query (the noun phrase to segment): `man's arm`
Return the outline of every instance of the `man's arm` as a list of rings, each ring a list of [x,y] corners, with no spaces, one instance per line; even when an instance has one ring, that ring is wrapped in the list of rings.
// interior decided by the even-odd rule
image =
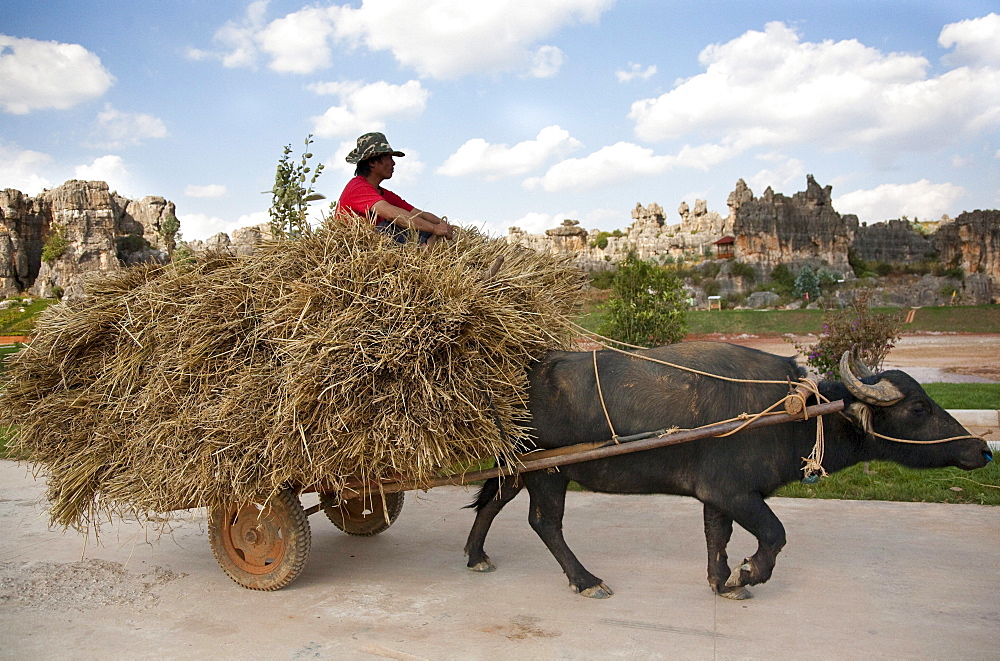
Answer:
[[[380,218],[392,221],[396,225],[407,229],[411,228],[420,231],[425,231],[435,235],[452,238],[452,227],[444,220],[431,213],[415,208],[409,211],[394,205],[384,200],[380,200],[374,204],[372,208]]]

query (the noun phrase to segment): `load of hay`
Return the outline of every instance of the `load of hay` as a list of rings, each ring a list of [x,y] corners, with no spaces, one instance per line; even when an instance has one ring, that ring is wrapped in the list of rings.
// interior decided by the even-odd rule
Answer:
[[[194,263],[130,268],[90,282],[87,299],[52,306],[39,322],[33,342],[11,362],[0,395],[0,422],[16,426],[13,450],[46,474],[53,524],[83,529],[110,515],[131,515],[143,520],[175,509],[265,498],[290,485],[300,487],[322,482],[335,488],[352,477],[376,482],[402,474],[423,483],[443,468],[510,456],[527,436],[523,416],[527,366],[550,349],[566,347],[573,337],[565,318],[573,312],[585,279],[564,260],[466,230],[430,250],[411,244],[400,246],[364,225],[332,222],[306,237],[267,244],[250,257],[211,256]],[[488,276],[498,257],[504,258],[498,273]]]

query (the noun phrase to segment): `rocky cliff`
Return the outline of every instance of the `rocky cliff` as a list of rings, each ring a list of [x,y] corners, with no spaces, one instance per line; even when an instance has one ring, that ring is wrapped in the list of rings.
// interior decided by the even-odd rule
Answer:
[[[631,213],[633,221],[621,237],[608,237],[604,248],[592,246],[599,233],[595,231],[588,233],[571,220],[564,221],[563,227],[547,231],[546,236],[529,235],[517,228],[510,228],[508,240],[533,247],[572,252],[575,246],[576,262],[586,270],[607,269],[631,252],[643,259],[687,259],[713,257],[717,254],[716,242],[726,236],[734,237],[735,259],[753,265],[766,274],[777,264],[825,266],[843,274],[854,276],[847,259],[858,225],[856,216],[839,214],[833,209],[830,199],[831,187],[821,188],[809,174],[806,190],[789,197],[775,193],[769,188],[757,199],[741,178],[728,198],[729,214],[725,217],[708,209],[705,200],[696,200],[694,209],[682,201],[677,211],[681,222],[669,225],[662,207],[655,203],[645,206],[638,203]]]
[[[824,266],[840,274],[853,274],[848,259],[848,251],[852,244],[858,227],[858,218],[853,215],[842,215],[835,211],[831,203],[832,186],[821,187],[811,175],[807,175],[807,189],[790,197],[775,193],[769,186],[760,198],[756,198],[740,179],[735,190],[729,197],[736,257],[742,261],[760,267],[768,272],[779,264],[795,265]]]
[[[269,225],[265,223],[255,226],[240,228],[233,231],[232,237],[222,231],[204,240],[195,240],[187,242],[188,248],[196,255],[202,255],[209,252],[223,252],[238,256],[251,254],[259,244],[272,238]]]
[[[70,298],[82,296],[82,281],[91,273],[115,270],[123,263],[129,264],[147,261],[166,262],[174,248],[174,238],[178,228],[174,204],[161,197],[149,196],[135,202],[110,191],[105,182],[72,180],[32,198],[12,189],[0,190],[0,296],[12,296],[27,293],[44,297],[59,295]]]
[[[848,258],[850,254],[867,261],[906,264],[929,260],[946,267],[960,266],[966,277],[956,284],[939,275],[916,276],[886,283],[886,302],[901,305],[931,305],[945,302],[988,303],[1000,295],[1000,211],[970,211],[954,219],[932,224],[934,230],[922,235],[905,219],[860,226],[855,215],[838,213],[831,204],[832,186],[821,187],[810,174],[804,190],[789,197],[766,189],[759,199],[741,178],[728,198],[729,215],[724,217],[706,208],[705,200],[697,200],[693,210],[684,202],[678,209],[680,223],[670,225],[660,204],[638,205],[632,210],[633,223],[618,237],[579,227],[578,221],[570,220],[543,235],[531,235],[512,227],[507,239],[536,249],[553,250],[573,255],[579,267],[592,271],[610,269],[632,251],[642,259],[715,258],[719,253],[715,243],[725,237],[732,237],[733,260],[754,266],[761,280],[776,266],[783,263],[794,271],[803,266],[828,268],[848,280],[856,276]],[[735,280],[731,283],[723,277],[720,294],[743,291]]]
[[[931,239],[915,230],[908,221],[896,219],[858,227],[852,249],[857,257],[863,260],[903,264],[922,260],[938,258],[938,251]]]
[[[971,212],[964,212],[951,223],[943,224],[932,236],[932,242],[939,254],[939,258],[942,263],[959,265],[966,274],[983,274],[992,279],[996,290],[1000,293],[1000,210],[978,210]]]

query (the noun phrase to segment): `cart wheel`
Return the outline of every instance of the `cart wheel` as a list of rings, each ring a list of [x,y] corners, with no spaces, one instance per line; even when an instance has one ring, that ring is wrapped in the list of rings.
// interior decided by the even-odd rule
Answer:
[[[320,503],[326,515],[337,528],[348,534],[358,536],[373,536],[385,531],[394,523],[402,510],[404,499],[404,492],[384,493],[385,503],[377,493],[367,498],[361,497],[343,500],[335,493],[320,493]]]
[[[265,503],[255,503],[212,508],[209,517],[209,537],[214,556],[227,575],[238,584],[249,589],[268,591],[280,589],[295,580],[303,568],[310,549],[311,540],[308,520],[296,494],[286,488]]]

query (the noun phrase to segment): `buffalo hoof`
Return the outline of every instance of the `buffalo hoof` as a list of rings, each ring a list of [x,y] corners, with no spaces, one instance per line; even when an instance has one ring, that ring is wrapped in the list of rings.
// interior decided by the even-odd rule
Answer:
[[[744,600],[752,598],[752,593],[744,587],[739,587],[722,592],[718,592],[717,594],[722,597],[733,600]]]
[[[495,565],[487,557],[486,559],[473,565],[468,566],[468,569],[475,572],[486,573],[492,572],[496,570]]]
[[[581,595],[589,598],[602,599],[608,598],[613,595],[613,590],[602,582],[597,585],[579,591],[576,587],[572,588]]]
[[[746,584],[752,569],[749,561],[745,559],[744,563],[733,569],[730,576],[725,585],[730,588],[742,587]]]

